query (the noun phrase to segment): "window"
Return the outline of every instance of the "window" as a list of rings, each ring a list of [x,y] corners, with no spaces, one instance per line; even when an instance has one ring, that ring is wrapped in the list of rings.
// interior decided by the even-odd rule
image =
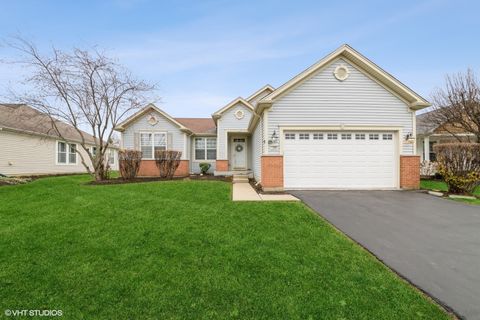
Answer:
[[[365,140],[365,134],[355,134],[355,139],[358,140]]]
[[[336,140],[338,139],[338,135],[335,133],[328,133],[327,135],[327,139],[330,140]]]
[[[434,147],[433,149],[434,145],[438,142],[436,141],[430,141],[429,148],[429,155],[430,161],[436,161],[436,153],[434,151]]]
[[[295,140],[295,136],[297,136],[293,133],[286,133],[285,135],[285,139],[288,140]]]
[[[140,133],[140,146],[142,153],[142,158],[147,159],[153,159],[156,151],[163,150],[167,149],[166,133]]]
[[[379,140],[379,134],[369,134],[369,140]]]
[[[198,160],[215,160],[216,158],[216,138],[195,138],[195,159]]]
[[[382,136],[383,140],[392,140],[393,136],[392,134],[383,134]]]
[[[302,140],[309,140],[309,134],[307,133],[300,133],[299,135],[299,139]]]
[[[115,163],[115,154],[114,150],[110,149],[108,151],[108,164],[110,165],[114,165]]]
[[[70,144],[63,142],[58,141],[57,144],[57,163],[60,164],[76,164],[77,162],[77,151],[76,144]]]
[[[95,157],[97,153],[97,148],[98,147],[95,146],[91,147],[90,151],[93,157]]]
[[[352,135],[349,133],[342,133],[341,135],[341,139],[344,140],[350,140],[352,139]]]
[[[313,135],[313,139],[316,140],[322,140],[323,138],[323,134],[321,133],[314,133]]]

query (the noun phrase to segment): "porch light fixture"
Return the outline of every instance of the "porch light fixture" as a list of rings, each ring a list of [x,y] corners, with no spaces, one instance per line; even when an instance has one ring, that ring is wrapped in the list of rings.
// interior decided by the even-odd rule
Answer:
[[[405,140],[408,141],[413,139],[413,133],[410,132],[405,135]]]
[[[276,130],[274,130],[271,136],[271,139],[269,140],[269,144],[273,146],[274,146],[278,145],[279,141],[279,138],[276,132]]]

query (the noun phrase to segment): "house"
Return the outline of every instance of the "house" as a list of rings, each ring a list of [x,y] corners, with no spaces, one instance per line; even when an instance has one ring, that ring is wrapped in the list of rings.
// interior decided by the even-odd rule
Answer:
[[[417,153],[420,157],[422,161],[436,161],[436,155],[433,146],[438,143],[442,143],[459,142],[459,140],[463,142],[475,141],[475,135],[467,132],[463,129],[459,128],[459,126],[450,126],[446,125],[440,126],[432,124],[428,118],[429,113],[434,111],[430,111],[417,115],[416,119],[417,137],[416,135],[417,141],[416,145],[417,147]]]
[[[122,133],[122,147],[142,150],[144,155],[139,174],[145,176],[157,174],[154,163],[153,156],[155,150],[171,149],[183,151],[182,160],[176,174],[181,175],[199,172],[199,162],[212,163],[211,172],[217,175],[229,175],[237,173],[250,174],[266,190],[303,189],[390,189],[419,187],[419,158],[416,154],[415,111],[429,107],[430,103],[348,45],[344,45],[276,89],[268,84],[246,98],[239,97],[217,111],[208,119],[174,118],[153,105],[149,105],[126,120],[116,128]]]
[[[49,116],[23,104],[0,104],[0,174],[9,175],[38,175],[53,174],[82,173],[87,172],[81,159],[85,159],[87,165],[91,167],[91,162],[87,154],[80,146],[81,137],[74,127],[60,121],[56,123],[58,129],[66,140],[62,140],[54,129]],[[109,164],[113,170],[118,170],[117,148],[111,148],[108,152]],[[90,145],[91,151],[95,152],[95,146],[94,137],[87,133],[83,132],[86,143]]]

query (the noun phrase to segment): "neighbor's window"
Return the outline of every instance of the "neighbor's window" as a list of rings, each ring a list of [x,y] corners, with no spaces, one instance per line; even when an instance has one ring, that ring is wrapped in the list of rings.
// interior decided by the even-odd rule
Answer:
[[[167,146],[167,139],[165,133],[140,133],[140,146],[142,153],[142,158],[147,159],[153,159],[156,151],[162,150],[166,150]]]
[[[76,144],[69,144],[64,142],[58,141],[57,146],[57,163],[60,164],[76,164],[77,160]]]
[[[195,138],[195,159],[198,160],[215,160],[216,158],[216,138]]]

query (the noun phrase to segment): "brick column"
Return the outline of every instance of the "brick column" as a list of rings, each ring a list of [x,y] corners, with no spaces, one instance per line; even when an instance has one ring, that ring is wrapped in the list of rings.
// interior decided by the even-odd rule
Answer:
[[[261,157],[261,182],[262,188],[266,191],[279,191],[283,190],[284,185],[283,168],[283,155],[265,155]]]
[[[404,189],[419,189],[420,185],[420,156],[414,156],[400,155],[400,187]]]
[[[216,160],[216,166],[215,170],[218,171],[223,172],[228,171],[228,160]]]

